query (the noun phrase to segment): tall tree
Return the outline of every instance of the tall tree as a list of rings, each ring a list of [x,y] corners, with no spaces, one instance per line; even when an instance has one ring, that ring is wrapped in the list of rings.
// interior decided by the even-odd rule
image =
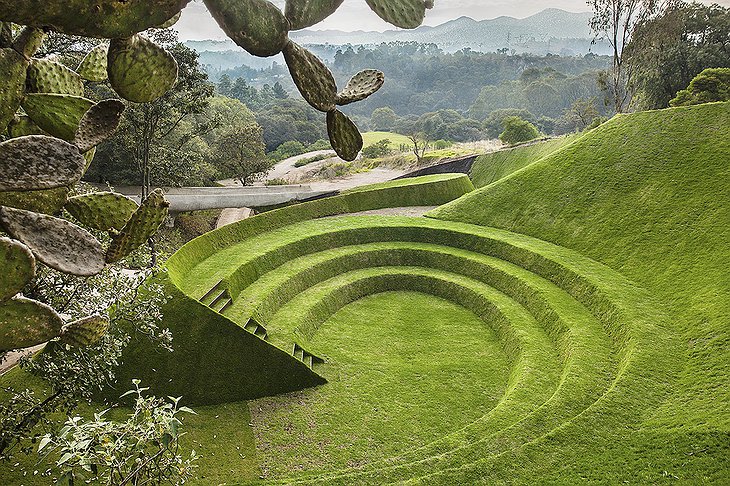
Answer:
[[[636,26],[630,42],[625,50],[626,62],[630,67],[632,74],[632,88],[635,92],[635,106],[640,109],[659,109],[669,106],[669,101],[681,90],[688,86],[693,77],[707,68],[730,67],[730,9],[715,5],[711,6],[674,0],[665,10],[655,17],[644,20]]]
[[[241,127],[237,127],[223,134],[217,138],[214,146],[216,157],[217,166],[220,171],[240,181],[244,186],[253,184],[267,173],[273,164],[271,160],[266,157],[261,127],[254,122]]]
[[[607,99],[613,106],[614,110],[618,113],[625,112],[631,97],[630,88],[629,90],[631,73],[625,63],[624,49],[630,42],[632,33],[636,25],[652,16],[658,8],[661,0],[588,0],[588,5],[592,8],[593,16],[590,21],[590,27],[597,39],[604,39],[608,41],[613,51],[613,62],[612,69],[601,76],[599,81],[606,91]]]

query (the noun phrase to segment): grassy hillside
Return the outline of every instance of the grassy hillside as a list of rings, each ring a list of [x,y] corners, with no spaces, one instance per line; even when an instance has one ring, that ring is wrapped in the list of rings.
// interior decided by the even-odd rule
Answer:
[[[579,138],[584,134],[572,134],[541,142],[522,145],[517,147],[502,150],[480,156],[474,163],[470,176],[476,188],[485,186],[497,181],[521,169],[566,146]]]
[[[410,146],[412,144],[408,137],[400,134],[388,132],[372,131],[374,132],[369,132],[363,133],[364,147],[367,147],[373,145],[381,140],[387,139],[391,142],[388,146],[392,149],[398,149],[402,145]]]
[[[707,470],[717,468],[728,473],[730,426],[730,389],[727,385],[730,374],[730,280],[727,269],[730,251],[730,102],[641,113],[617,117],[563,149],[506,178],[431,212],[432,217],[506,229],[567,246],[610,266],[652,291],[674,317],[670,330],[684,342],[678,352],[683,364],[672,384],[673,394],[643,423],[644,432],[654,437],[654,445],[666,448],[664,459],[678,469],[681,457],[694,457],[694,465],[713,457]]]

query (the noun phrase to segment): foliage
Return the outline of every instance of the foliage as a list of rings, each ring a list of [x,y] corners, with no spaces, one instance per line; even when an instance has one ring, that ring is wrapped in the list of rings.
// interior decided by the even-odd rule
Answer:
[[[636,26],[650,18],[660,6],[660,0],[588,0],[588,5],[592,8],[593,16],[590,22],[590,26],[597,39],[606,39],[613,50],[613,65],[611,70],[603,72],[599,80],[606,95],[606,103],[611,105],[617,114],[626,110],[631,98],[631,73],[630,66],[624,66],[627,55],[624,50],[629,43]]]
[[[221,174],[238,179],[242,185],[250,185],[265,175],[272,166],[272,161],[266,157],[261,127],[254,123],[241,127],[237,127],[232,131],[219,135],[213,147],[217,167]]]
[[[503,120],[504,127],[504,131],[500,134],[499,139],[503,142],[509,144],[515,144],[532,140],[538,138],[540,134],[536,127],[531,123],[516,116],[508,117]]]
[[[395,126],[398,116],[392,108],[388,107],[381,107],[374,110],[371,115],[370,120],[372,129],[378,131],[391,131]]]
[[[655,17],[645,19],[636,26],[631,42],[626,47],[626,61],[632,72],[632,88],[636,92],[634,104],[638,109],[658,109],[668,107],[670,100],[676,96],[677,92],[687,87],[693,78],[706,68],[730,67],[730,45],[726,40],[730,34],[730,9],[722,6],[671,1],[665,10]]]
[[[591,126],[594,121],[600,117],[595,98],[584,98],[576,100],[566,111],[558,122],[561,132],[565,133],[573,131],[582,131]]]
[[[490,113],[488,117],[484,121],[482,125],[488,137],[492,139],[497,139],[504,130],[504,122],[506,118],[516,116],[533,124],[537,124],[537,118],[530,112],[528,110],[516,108],[505,108],[496,110]]]
[[[371,145],[365,147],[362,152],[363,157],[373,159],[383,157],[388,155],[391,151],[389,147],[392,142],[388,139],[382,139]]]
[[[710,68],[704,70],[691,81],[687,89],[678,92],[676,97],[670,101],[670,106],[686,106],[714,102],[730,101],[730,68],[718,68],[714,69]]]
[[[47,459],[52,455],[58,456],[55,467],[60,471],[59,478],[71,484],[78,480],[99,480],[108,485],[119,486],[126,484],[147,484],[158,485],[167,483],[182,484],[192,475],[198,456],[194,449],[186,459],[180,451],[180,442],[182,421],[178,417],[181,412],[194,413],[189,407],[179,406],[179,398],[170,397],[168,401],[144,394],[149,388],[140,388],[140,380],[133,380],[134,388],[121,396],[134,395],[134,406],[126,421],[118,422],[104,418],[109,410],[94,414],[93,420],[85,420],[80,417],[69,418],[57,434],[47,434],[39,441],[38,452]]]

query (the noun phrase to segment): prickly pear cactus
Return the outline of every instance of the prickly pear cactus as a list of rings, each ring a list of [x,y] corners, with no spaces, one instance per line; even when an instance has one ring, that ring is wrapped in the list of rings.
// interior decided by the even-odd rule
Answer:
[[[30,135],[49,135],[39,127],[26,115],[16,115],[9,124],[7,128],[10,138],[15,138]]]
[[[16,297],[0,304],[0,352],[15,349],[28,347],[43,343],[57,336],[63,325],[63,321],[53,308],[39,302],[21,297]]]
[[[313,26],[333,14],[343,2],[343,0],[287,0],[285,7],[285,17],[289,20],[291,30],[298,30]]]
[[[413,29],[419,27],[422,23],[425,17],[426,9],[433,7],[433,0],[366,0],[367,3],[374,12],[384,20],[398,27],[408,29]]]
[[[320,111],[327,112],[335,108],[335,101],[337,94],[337,87],[333,76],[329,69],[314,54],[293,42],[289,42],[284,49],[284,56],[291,75],[297,87],[304,98],[309,104]]]
[[[67,141],[73,140],[80,121],[84,114],[94,105],[93,101],[82,97],[65,94],[29,93],[24,98],[22,106],[28,115],[38,126],[49,134]]]
[[[0,83],[0,134],[4,131],[14,116],[23,98],[25,86],[26,71],[29,64],[27,60],[20,54],[12,48],[0,48],[0,73],[2,73],[2,80]]]
[[[22,137],[10,139],[0,144],[0,159],[2,166],[0,173],[0,191],[24,191],[53,188],[71,185],[78,181],[84,173],[86,166],[86,162],[75,145],[70,144],[60,139],[41,135],[31,135]]]
[[[76,70],[79,76],[89,81],[100,82],[107,79],[107,53],[108,47],[104,45],[99,45],[89,52],[80,63]]]
[[[65,208],[72,216],[85,226],[104,231],[112,229],[121,230],[129,220],[138,207],[137,203],[131,199],[120,194],[109,192],[101,192],[81,195],[69,198]]]
[[[77,320],[63,326],[59,340],[59,344],[78,348],[95,345],[104,336],[109,326],[109,322],[107,318],[96,315]]]
[[[73,142],[83,154],[111,136],[116,130],[121,120],[121,116],[125,109],[125,105],[121,101],[112,99],[99,102],[87,110],[80,120],[73,141]]]
[[[159,98],[172,88],[177,79],[178,66],[173,56],[150,40],[140,35],[135,35],[128,38],[112,40],[107,53],[107,71],[110,83],[115,91],[125,99],[139,103],[151,102]]]
[[[115,235],[106,253],[106,262],[111,263],[118,261],[126,256],[143,244],[154,234],[167,217],[169,204],[160,189],[155,189],[142,203],[119,233]]]
[[[82,276],[91,276],[99,273],[104,267],[104,252],[98,240],[85,230],[65,220],[29,211],[0,206],[0,225],[9,234],[29,247],[33,254],[37,259],[50,267],[65,273]]]
[[[18,241],[3,237],[0,237],[0,302],[7,300],[20,292],[23,288],[35,275],[35,260],[30,250],[24,245]]]
[[[203,0],[206,6],[223,31],[238,45],[253,55],[261,57],[267,57],[275,55],[282,51],[286,45],[289,26],[289,22],[281,11],[273,4],[266,0]]]
[[[385,81],[385,76],[381,71],[369,69],[360,72],[351,78],[344,89],[336,96],[336,103],[341,106],[363,100],[367,98],[379,90],[383,85]]]
[[[126,37],[131,35],[162,24],[179,12],[190,0],[68,0],[62,1],[36,0],[0,0],[0,19],[24,25],[48,28],[58,32],[89,37],[112,38]]]
[[[327,113],[327,124],[328,132],[333,148],[340,157],[345,160],[354,160],[362,149],[363,145],[363,139],[355,124],[345,115],[336,109]]]
[[[52,189],[28,191],[0,191],[0,206],[4,206],[46,214],[53,215],[59,214],[66,203],[68,193],[70,192],[69,188],[64,186]]]
[[[75,72],[60,63],[46,59],[37,59],[33,58],[30,62],[27,72],[26,84],[28,93],[46,93],[65,94],[82,97],[84,93],[84,87],[81,77]]]

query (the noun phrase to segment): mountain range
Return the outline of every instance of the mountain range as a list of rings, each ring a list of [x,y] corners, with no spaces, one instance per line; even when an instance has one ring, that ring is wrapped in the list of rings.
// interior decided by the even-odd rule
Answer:
[[[467,48],[475,51],[492,52],[503,49],[511,53],[578,55],[591,51],[600,54],[608,53],[606,46],[599,43],[595,45],[590,44],[593,38],[588,25],[591,13],[573,13],[558,9],[550,8],[523,19],[504,16],[493,19],[478,21],[464,16],[434,27],[423,26],[413,30],[363,31],[344,32],[337,30],[303,30],[289,33],[292,40],[303,45],[375,45],[385,42],[407,42],[434,43],[448,53]],[[243,64],[258,68],[269,66],[272,60],[282,61],[278,58],[258,59],[249,56],[231,41],[204,40],[200,41],[186,41],[187,45],[201,54],[201,62],[221,70]],[[229,61],[220,55],[206,56],[205,52],[230,52]]]

